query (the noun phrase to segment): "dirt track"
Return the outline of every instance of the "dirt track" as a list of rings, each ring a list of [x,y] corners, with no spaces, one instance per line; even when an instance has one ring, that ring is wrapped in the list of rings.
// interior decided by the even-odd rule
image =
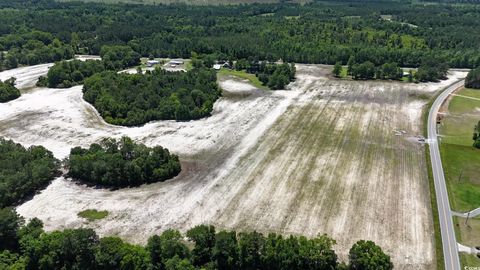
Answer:
[[[300,65],[296,82],[290,86],[291,91],[265,92],[238,85],[245,82],[225,79],[221,85],[228,90],[222,99],[216,103],[213,116],[203,120],[181,123],[168,121],[151,123],[139,128],[124,128],[106,125],[92,108],[82,100],[80,87],[65,90],[37,89],[12,102],[0,106],[0,134],[24,144],[44,144],[62,159],[74,145],[86,145],[105,136],[129,135],[150,145],[163,144],[185,159],[183,173],[174,180],[142,187],[115,191],[101,190],[78,185],[62,178],[57,179],[40,194],[18,208],[19,213],[27,217],[37,216],[43,220],[48,230],[82,226],[95,228],[101,235],[118,235],[135,242],[145,242],[148,236],[168,228],[186,229],[200,223],[211,223],[222,228],[251,229],[310,235],[327,233],[337,240],[337,253],[344,259],[352,243],[359,239],[373,239],[391,254],[397,269],[435,269],[434,262],[433,232],[423,147],[411,137],[421,133],[421,108],[427,102],[416,98],[419,93],[432,92],[449,83],[417,85],[388,82],[353,82],[328,79],[325,67]],[[77,216],[78,212],[90,207],[111,212],[105,220],[89,223]],[[407,133],[397,137],[395,130],[403,130]],[[455,73],[452,78],[463,74]]]

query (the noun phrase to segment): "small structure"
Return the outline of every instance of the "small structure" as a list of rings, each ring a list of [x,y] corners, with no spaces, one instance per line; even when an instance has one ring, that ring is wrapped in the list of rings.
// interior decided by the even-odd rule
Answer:
[[[184,61],[180,59],[181,60],[177,59],[176,60],[172,60],[168,63],[171,65],[176,65],[174,66],[179,65],[185,64],[184,63]]]
[[[213,65],[213,69],[218,70],[220,70],[222,68],[231,68],[231,67],[228,62],[224,61],[218,61],[220,62],[216,62],[218,63]]]
[[[149,67],[151,67],[155,65],[158,65],[160,62],[156,60],[149,60],[146,62],[146,66]]]

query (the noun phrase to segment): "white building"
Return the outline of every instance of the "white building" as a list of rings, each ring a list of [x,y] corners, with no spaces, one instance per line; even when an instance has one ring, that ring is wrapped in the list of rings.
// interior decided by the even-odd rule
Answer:
[[[147,66],[150,67],[155,66],[153,65],[158,65],[160,62],[156,60],[148,60],[146,63]]]

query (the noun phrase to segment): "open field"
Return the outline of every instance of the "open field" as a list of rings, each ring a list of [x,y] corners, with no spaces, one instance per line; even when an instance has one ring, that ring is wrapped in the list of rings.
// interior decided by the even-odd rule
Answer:
[[[344,261],[352,243],[360,239],[374,240],[392,257],[397,269],[435,269],[434,239],[432,229],[432,218],[424,148],[415,136],[422,134],[421,111],[427,101],[416,97],[431,94],[466,73],[455,72],[447,82],[420,84],[373,81],[358,82],[330,79],[331,67],[316,65],[297,65],[297,80],[285,91],[261,91],[241,80],[227,76],[219,79],[225,95],[214,105],[213,116],[201,120],[186,122],[160,121],[132,128],[107,125],[92,107],[81,99],[81,86],[65,89],[36,88],[16,100],[0,105],[0,134],[25,145],[43,144],[59,158],[65,158],[73,145],[85,146],[103,137],[128,135],[149,145],[161,144],[182,157],[183,172],[173,180],[139,187],[112,191],[88,187],[60,177],[34,198],[17,208],[19,213],[28,218],[36,216],[43,220],[47,230],[84,226],[93,228],[101,235],[117,235],[134,242],[145,242],[149,235],[171,228],[184,230],[201,223],[210,223],[222,228],[243,229],[313,236],[326,233],[337,240],[336,251]],[[90,223],[76,214],[87,209],[102,209],[110,213],[103,219]]]
[[[460,212],[466,212],[474,209],[480,207],[480,150],[473,147],[473,139],[472,141],[473,128],[480,119],[480,91],[469,89],[463,89],[455,94],[448,102],[448,109],[444,108],[446,115],[443,121],[440,130],[442,136],[440,145],[442,160],[448,187],[450,201],[452,210]],[[457,240],[462,244],[471,247],[480,245],[480,218],[470,219],[465,225],[465,219],[457,217],[454,220],[457,233]],[[463,255],[461,259],[463,266],[480,266],[480,260],[474,256],[470,255]]]

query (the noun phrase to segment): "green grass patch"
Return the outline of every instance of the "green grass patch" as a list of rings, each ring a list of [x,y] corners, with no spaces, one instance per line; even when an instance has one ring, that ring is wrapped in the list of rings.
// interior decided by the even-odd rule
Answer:
[[[468,254],[460,253],[460,259],[462,267],[476,267],[480,267],[480,260],[477,256]],[[463,269],[465,268],[461,268]]]
[[[78,213],[78,216],[88,219],[90,221],[102,219],[108,216],[108,211],[99,211],[95,209],[88,209]]]
[[[463,89],[456,94],[461,96],[455,96],[451,101],[449,105],[449,111],[458,114],[469,113],[476,110],[478,107],[480,110],[480,90],[468,89]],[[471,98],[465,98],[469,96]]]
[[[191,61],[189,60],[187,60],[184,62],[185,68],[188,72],[189,71],[193,69],[193,65]]]
[[[342,69],[340,75],[341,78],[346,78],[348,75],[348,67],[344,66],[342,66]]]
[[[446,178],[450,201],[453,210],[458,211],[469,211],[480,206],[480,150],[472,146],[473,142],[472,137],[474,125],[480,120],[480,90],[465,89],[456,93],[461,96],[454,96],[450,102],[448,113],[443,121],[443,124],[440,130],[442,136],[440,146],[441,156]],[[462,97],[463,96],[478,98],[479,100]]]
[[[260,89],[268,90],[268,87],[264,86],[254,74],[247,73],[246,71],[231,70],[229,69],[222,68],[218,73],[219,75],[226,76],[235,76],[244,79],[248,80],[252,85]]]

